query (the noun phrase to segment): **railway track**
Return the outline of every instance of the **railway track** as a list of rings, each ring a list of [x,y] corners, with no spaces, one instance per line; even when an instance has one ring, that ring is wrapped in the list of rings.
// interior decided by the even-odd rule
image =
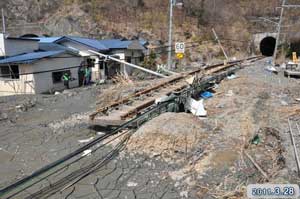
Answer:
[[[99,137],[82,147],[62,158],[44,167],[30,175],[16,182],[1,190],[0,191],[0,198],[47,198],[55,194],[55,193],[63,191],[71,187],[90,174],[104,166],[120,152],[126,144],[132,133],[128,129],[133,126],[138,126],[144,122],[164,112],[168,112],[170,103],[174,103],[191,94],[194,88],[188,87],[184,80],[187,76],[198,74],[204,70],[200,69],[176,77],[172,77],[164,82],[144,90],[129,97],[113,103],[107,106],[97,110],[97,114],[91,114],[91,120],[102,111],[106,111],[120,106],[132,101],[137,97],[150,94],[154,97],[157,96],[151,93],[158,93],[158,96],[175,92],[182,94],[180,95],[176,95],[171,101],[167,101],[156,105],[150,100],[146,102],[144,101],[139,107],[134,110],[124,113],[124,118],[130,118],[118,127],[110,132],[111,133]],[[210,77],[205,78],[199,82],[199,86],[205,88],[206,84],[213,80],[225,78],[229,72],[236,70],[235,66],[242,63],[244,60],[240,60],[226,65],[221,64],[207,67],[205,69],[204,75],[210,75]],[[83,166],[81,165],[85,160],[86,156],[81,155],[87,150],[91,149],[93,153],[99,151],[105,147],[111,141],[122,136],[122,140],[111,150],[107,152],[99,158],[98,156],[90,163]],[[263,57],[254,57],[247,59],[249,61],[255,61]],[[118,136],[109,141],[107,141],[111,136],[118,134]]]
[[[298,122],[299,121],[293,120],[289,118],[288,120],[289,130],[290,135],[293,148],[295,157],[296,165],[298,173],[299,178],[300,176],[300,159],[299,155],[300,149],[300,126]]]
[[[205,76],[214,74],[225,70],[242,63],[246,61],[255,61],[259,59],[263,58],[263,56],[255,56],[257,57],[252,57],[242,60],[232,61],[225,65],[223,64],[217,64],[208,66],[189,72],[182,74],[176,75],[166,79],[150,87],[114,102],[106,106],[98,108],[95,112],[90,115],[91,123],[96,125],[100,125],[101,123],[110,124],[121,124],[127,121],[135,116],[144,109],[154,104],[156,99],[158,99],[171,93],[176,91],[176,92],[181,90],[188,86],[188,83],[185,81],[187,77],[198,75]],[[97,115],[102,115],[98,117]]]

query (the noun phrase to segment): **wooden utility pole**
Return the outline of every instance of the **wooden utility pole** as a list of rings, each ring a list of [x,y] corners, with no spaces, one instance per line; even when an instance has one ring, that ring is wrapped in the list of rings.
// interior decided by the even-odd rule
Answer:
[[[273,65],[275,65],[277,55],[277,51],[279,43],[280,35],[281,34],[282,22],[284,13],[284,9],[287,8],[300,8],[300,5],[286,5],[286,0],[283,0],[282,3],[281,9],[280,20],[278,24],[277,35],[275,47],[274,51],[273,60]]]
[[[282,3],[281,9],[280,20],[278,24],[277,32],[277,36],[276,39],[274,52],[273,57],[273,65],[275,65],[277,54],[277,50],[279,42],[281,31],[282,20],[284,12],[284,8],[286,1],[287,0],[283,0]]]
[[[222,45],[221,41],[220,41],[218,36],[215,31],[214,28],[212,30],[216,40],[217,40],[219,45],[223,52],[224,56],[225,56],[227,61],[229,60],[229,59]]]

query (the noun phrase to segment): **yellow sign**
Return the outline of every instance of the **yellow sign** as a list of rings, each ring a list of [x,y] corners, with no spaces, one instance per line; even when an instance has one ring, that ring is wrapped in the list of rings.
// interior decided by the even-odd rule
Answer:
[[[177,53],[176,56],[177,59],[183,59],[184,58],[184,54],[182,53]]]
[[[293,62],[296,63],[298,63],[297,53],[295,52],[292,53],[293,58]]]

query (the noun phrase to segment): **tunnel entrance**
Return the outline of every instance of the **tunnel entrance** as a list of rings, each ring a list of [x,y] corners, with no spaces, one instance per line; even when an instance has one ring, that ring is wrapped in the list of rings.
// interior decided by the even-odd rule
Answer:
[[[276,43],[276,39],[273,37],[266,37],[261,41],[260,46],[260,50],[262,54],[262,55],[267,56],[273,56],[275,48]]]

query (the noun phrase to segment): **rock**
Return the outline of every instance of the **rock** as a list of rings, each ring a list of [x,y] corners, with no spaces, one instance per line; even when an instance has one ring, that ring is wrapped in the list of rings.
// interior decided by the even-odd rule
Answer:
[[[0,121],[7,120],[8,118],[8,114],[4,113],[1,113],[0,116]]]
[[[132,182],[128,182],[127,185],[129,187],[134,187],[138,186],[138,183]]]
[[[224,94],[228,97],[232,97],[234,94],[232,90],[229,90],[227,94]]]
[[[18,112],[22,112],[26,111],[24,105],[19,105],[15,107],[16,111]]]
[[[61,93],[57,91],[53,94],[56,95],[60,95]]]
[[[30,108],[34,107],[36,104],[36,100],[31,100],[29,101],[24,103],[20,105],[17,105],[15,108],[17,112],[25,112]]]

